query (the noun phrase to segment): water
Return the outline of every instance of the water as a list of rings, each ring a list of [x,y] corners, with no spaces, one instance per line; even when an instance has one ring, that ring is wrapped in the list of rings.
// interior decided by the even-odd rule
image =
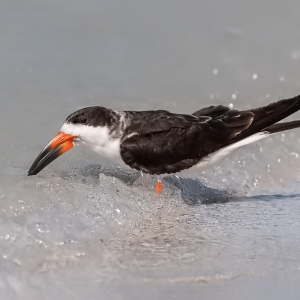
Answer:
[[[56,160],[37,176],[27,177],[26,173],[39,151],[59,130],[67,115],[80,108],[91,105],[101,105],[116,109],[166,109],[177,112],[190,113],[204,106],[215,104],[229,105],[241,109],[265,105],[273,101],[299,94],[299,67],[300,63],[298,1],[256,1],[249,3],[234,0],[218,1],[84,1],[27,1],[17,2],[2,0],[0,4],[0,61],[1,65],[0,160],[0,299],[141,299],[199,299],[200,294],[205,299],[296,299],[299,294],[300,243],[299,238],[299,149],[300,139],[299,130],[277,135],[239,150],[220,165],[189,178],[165,177],[162,196],[152,191],[156,179],[113,166],[81,148],[76,148]],[[300,118],[299,112],[292,117]]]

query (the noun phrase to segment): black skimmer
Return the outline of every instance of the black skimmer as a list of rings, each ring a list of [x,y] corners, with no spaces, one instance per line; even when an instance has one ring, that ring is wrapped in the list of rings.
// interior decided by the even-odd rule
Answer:
[[[279,101],[260,108],[240,111],[220,105],[207,107],[197,111],[190,115],[171,113],[165,110],[147,111],[128,111],[120,112],[98,106],[81,109],[68,116],[60,131],[46,146],[37,157],[28,171],[28,175],[35,175],[60,155],[71,149],[77,143],[84,144],[100,155],[107,158],[123,167],[129,167],[146,173],[159,175],[179,172],[192,168],[199,170],[207,168],[221,161],[238,148],[256,141],[278,132],[300,127],[300,120],[281,123],[276,123],[300,109],[300,95],[293,98]],[[161,183],[158,179],[156,190],[161,191]]]

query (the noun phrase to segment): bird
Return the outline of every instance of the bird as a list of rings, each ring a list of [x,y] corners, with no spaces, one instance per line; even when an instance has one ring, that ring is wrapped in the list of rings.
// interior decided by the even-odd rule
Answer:
[[[246,110],[239,110],[220,105],[207,107],[190,114],[172,113],[166,110],[132,111],[117,111],[99,106],[88,107],[78,110],[67,117],[59,132],[44,148],[37,157],[28,171],[28,175],[36,175],[55,159],[72,148],[77,144],[83,144],[104,158],[108,159],[124,168],[130,168],[149,174],[162,175],[182,172],[186,170],[201,171],[219,163],[234,151],[242,146],[255,142],[276,133],[300,127],[300,120],[277,123],[300,109],[300,95],[295,97],[278,101],[262,107]],[[163,187],[159,178],[156,185],[156,191],[161,192]]]

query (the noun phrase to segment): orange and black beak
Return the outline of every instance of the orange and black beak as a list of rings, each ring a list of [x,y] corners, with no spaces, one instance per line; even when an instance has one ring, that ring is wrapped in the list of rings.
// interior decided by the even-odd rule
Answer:
[[[28,172],[28,175],[35,175],[37,174],[44,168],[54,160],[61,155],[69,150],[73,147],[74,147],[74,142],[75,136],[63,133],[64,132],[59,132],[48,144],[40,153],[35,160],[32,165]]]

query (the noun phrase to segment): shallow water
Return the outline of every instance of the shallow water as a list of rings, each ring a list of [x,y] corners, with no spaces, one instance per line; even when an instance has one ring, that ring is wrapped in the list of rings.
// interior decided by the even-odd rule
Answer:
[[[167,109],[177,112],[191,113],[204,106],[216,104],[230,105],[239,109],[265,105],[270,102],[299,94],[300,81],[298,69],[300,64],[298,1],[272,1],[272,8],[267,1],[244,3],[234,0],[202,2],[196,1],[154,1],[148,2],[126,1],[24,1],[19,3],[5,0],[0,3],[0,59],[1,63],[0,162],[0,299],[182,299],[199,299],[200,294],[205,299],[296,299],[299,294],[300,269],[299,212],[299,156],[300,134],[298,130],[274,136],[239,150],[218,166],[187,178],[164,177],[164,192],[159,196],[152,190],[156,179],[131,171],[125,171],[108,163],[79,147],[56,160],[37,176],[26,177],[26,173],[39,151],[59,130],[67,115],[83,106],[100,105],[121,110]]]

